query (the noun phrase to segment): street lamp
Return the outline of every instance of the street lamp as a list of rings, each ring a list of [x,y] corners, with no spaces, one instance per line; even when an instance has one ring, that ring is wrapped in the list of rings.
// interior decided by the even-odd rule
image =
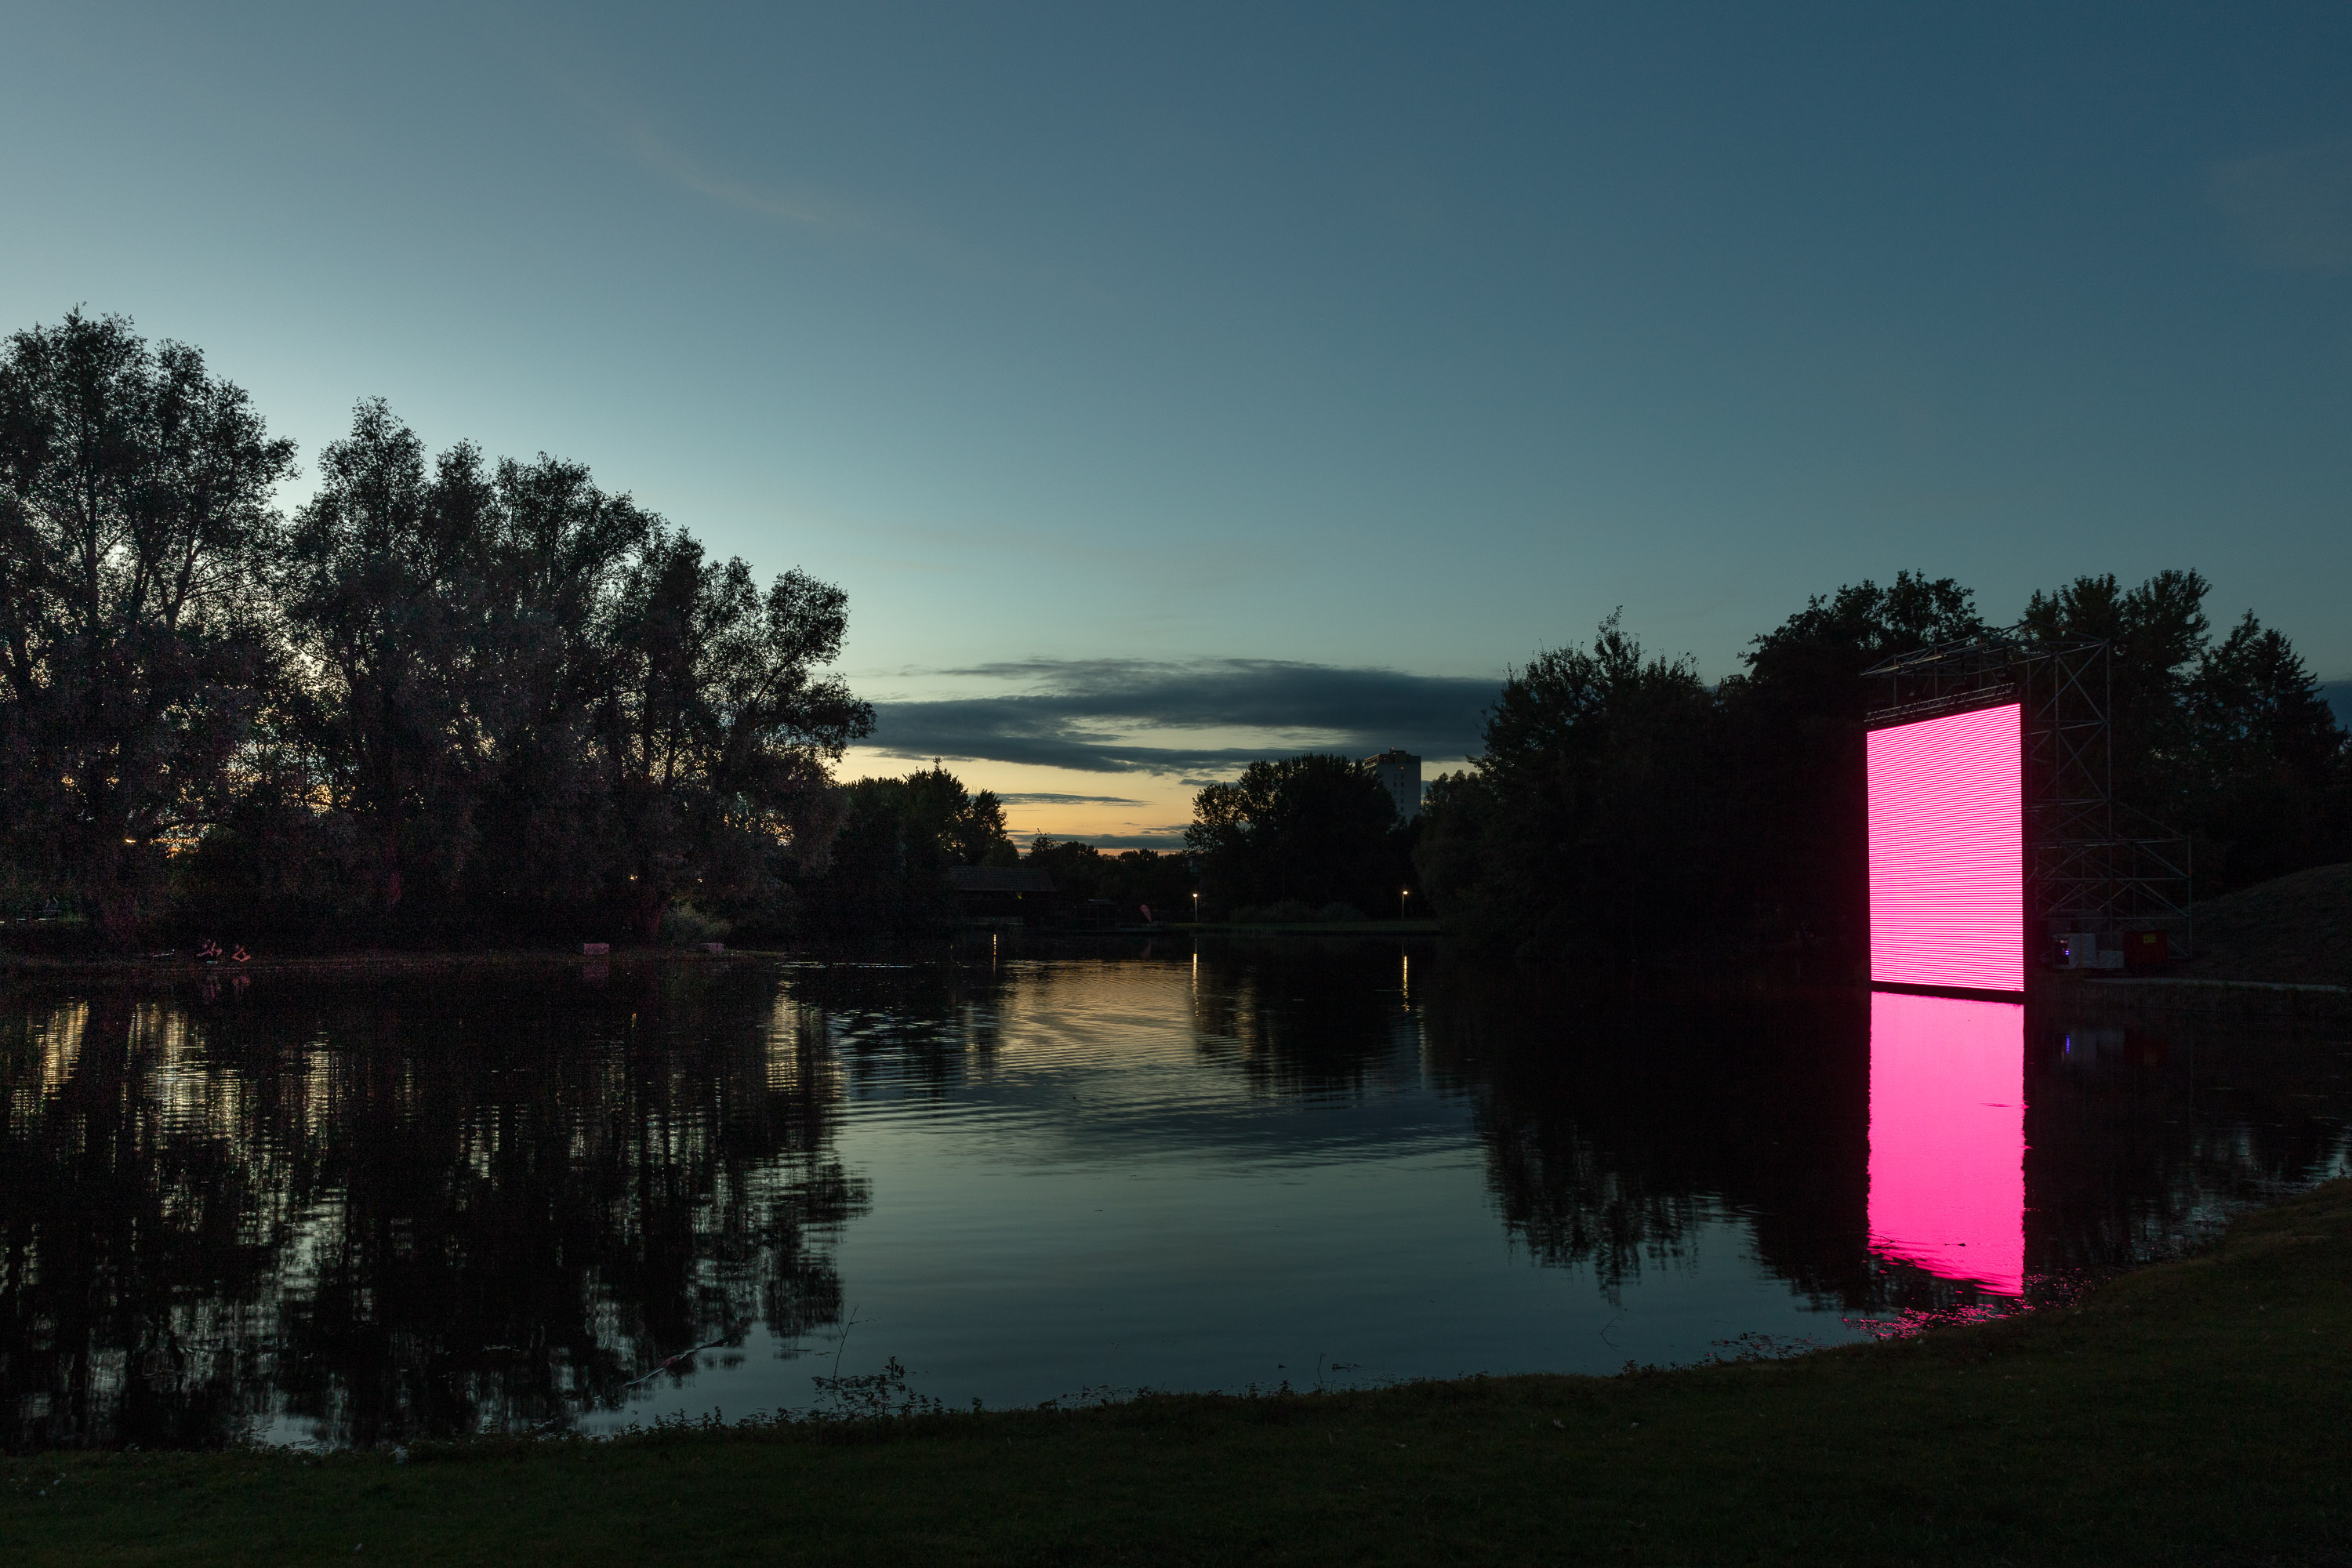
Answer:
[[[1402,889],[1400,893],[1400,919],[1409,919],[1409,907],[1410,889]]]
[[[1191,895],[1193,908],[1194,924],[1199,923],[1200,916],[1200,900],[1201,895],[1198,890],[1193,890]]]

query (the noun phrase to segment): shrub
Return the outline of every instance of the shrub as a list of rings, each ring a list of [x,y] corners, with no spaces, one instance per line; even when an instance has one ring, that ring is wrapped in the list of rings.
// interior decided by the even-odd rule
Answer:
[[[692,947],[705,942],[723,941],[733,930],[731,922],[706,915],[689,903],[680,901],[671,906],[661,917],[656,939],[665,945]]]

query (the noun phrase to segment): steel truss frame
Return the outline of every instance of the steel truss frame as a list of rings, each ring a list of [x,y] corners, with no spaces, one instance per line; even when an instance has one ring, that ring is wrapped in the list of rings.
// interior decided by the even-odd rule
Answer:
[[[2016,701],[2021,706],[2024,739],[2028,933],[2035,953],[2052,953],[2060,933],[2096,932],[2105,942],[2127,931],[2164,930],[2175,954],[2186,957],[2193,949],[2190,840],[2112,796],[2110,647],[2104,640],[2078,639],[2048,644],[2000,637],[1926,648],[1885,659],[1863,673],[1874,689],[1864,721],[1871,729]]]

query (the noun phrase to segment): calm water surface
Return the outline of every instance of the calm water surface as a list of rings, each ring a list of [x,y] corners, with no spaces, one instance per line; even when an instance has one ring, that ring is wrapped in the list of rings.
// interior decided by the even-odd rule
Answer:
[[[813,1376],[903,1363],[913,1388],[955,1404],[1021,1405],[1095,1389],[1308,1386],[1486,1371],[1596,1371],[1701,1359],[1744,1334],[1833,1344],[1901,1314],[2001,1302],[2178,1247],[2235,1210],[2352,1167],[2346,1041],[2325,1036],[2071,1022],[1999,1005],[1850,995],[1688,1002],[1599,994],[1447,963],[1433,947],[1299,942],[1053,957],[971,950],[950,963],[555,964],[499,978],[328,988],[264,974],[241,989],[0,1001],[0,1385],[6,1442],[195,1446],[246,1437],[347,1446],[483,1429],[604,1429],[674,1412],[738,1415],[813,1403]]]

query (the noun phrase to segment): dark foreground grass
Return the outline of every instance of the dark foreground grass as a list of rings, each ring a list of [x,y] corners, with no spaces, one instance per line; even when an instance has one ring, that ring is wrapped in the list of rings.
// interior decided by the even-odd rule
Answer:
[[[642,1563],[676,1562],[954,1563],[2352,1563],[2352,1184],[2341,1183],[2240,1223],[2211,1253],[2123,1277],[2072,1309],[1800,1359],[1611,1378],[1523,1377],[1276,1398],[1156,1397],[1085,1412],[956,1415],[848,1427],[658,1434],[620,1442],[465,1446],[398,1463],[375,1454],[307,1460],[265,1453],[19,1456],[0,1459],[0,1563],[344,1562]]]

